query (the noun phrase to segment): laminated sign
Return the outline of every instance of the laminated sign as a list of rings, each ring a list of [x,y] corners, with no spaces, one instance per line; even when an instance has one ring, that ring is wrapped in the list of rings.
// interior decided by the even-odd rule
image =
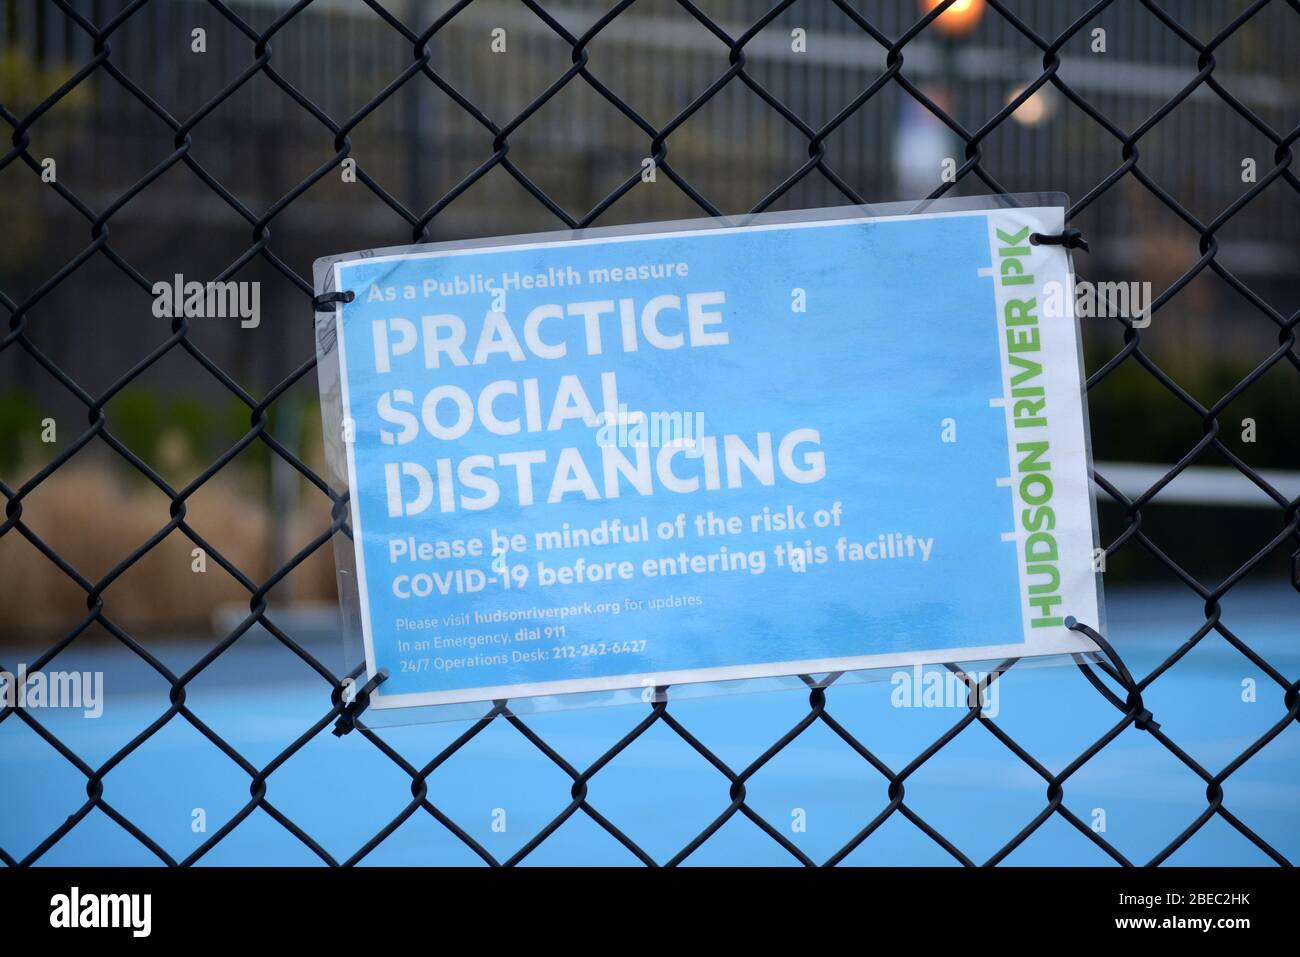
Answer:
[[[386,671],[370,707],[397,707],[1095,651],[1066,619],[1101,627],[1093,499],[1072,274],[1059,206],[1031,206],[880,216],[856,208],[760,218],[738,227],[711,221],[368,251],[317,263],[317,335],[329,451],[348,493],[350,540],[340,536],[342,594],[372,677]]]

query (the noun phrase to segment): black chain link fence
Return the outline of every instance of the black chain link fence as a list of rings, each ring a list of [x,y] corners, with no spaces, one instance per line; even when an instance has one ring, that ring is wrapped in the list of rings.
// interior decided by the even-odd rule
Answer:
[[[729,65],[668,122],[655,125],[604,84],[589,62],[591,44],[637,1],[619,0],[580,34],[567,28],[538,0],[520,0],[571,52],[571,64],[514,116],[490,117],[445,77],[430,45],[472,2],[460,0],[431,22],[407,22],[376,0],[363,1],[409,51],[410,63],[349,115],[330,115],[278,71],[272,44],[313,2],[294,2],[260,31],[220,0],[208,5],[247,42],[247,64],[196,112],[175,117],[115,63],[114,46],[151,7],[149,0],[135,0],[93,22],[83,4],[51,0],[41,13],[93,42],[93,54],[34,108],[18,113],[0,104],[13,146],[0,157],[0,170],[28,170],[24,188],[45,191],[85,220],[85,245],[20,301],[0,291],[8,322],[0,348],[44,369],[85,409],[87,425],[44,466],[16,487],[0,482],[6,506],[0,536],[20,536],[85,593],[85,616],[28,666],[43,669],[93,625],[99,625],[170,684],[170,707],[102,765],[92,767],[24,707],[0,707],[0,721],[22,722],[86,777],[85,804],[20,860],[0,846],[0,858],[11,867],[35,863],[97,808],[169,866],[195,864],[259,808],[330,865],[359,863],[413,815],[429,814],[489,864],[515,864],[525,859],[573,815],[585,815],[647,865],[682,863],[736,815],[743,815],[802,864],[836,864],[896,815],[907,819],[961,864],[998,864],[1056,815],[1116,862],[1160,864],[1217,816],[1280,865],[1290,862],[1224,804],[1224,782],[1300,716],[1300,677],[1282,674],[1233,632],[1221,615],[1221,599],[1256,568],[1300,544],[1300,503],[1280,493],[1221,440],[1219,416],[1227,406],[1275,367],[1300,370],[1295,334],[1300,313],[1286,313],[1254,292],[1218,259],[1220,231],[1274,184],[1300,193],[1291,163],[1300,126],[1274,130],[1216,77],[1216,51],[1265,8],[1282,8],[1300,24],[1300,0],[1257,0],[1203,41],[1154,1],[1141,4],[1194,58],[1197,73],[1137,126],[1124,130],[1060,77],[1061,49],[1118,1],[1100,0],[1055,37],[1038,34],[1002,0],[988,0],[986,15],[1003,21],[1041,53],[1041,67],[1018,95],[972,128],[957,121],[908,76],[908,54],[949,6],[941,5],[896,35],[885,35],[855,3],[833,0],[834,5],[885,57],[885,68],[826,123],[809,123],[747,70],[747,46],[796,0],[777,3],[738,33],[727,31],[691,0],[677,0],[677,13],[729,48]],[[1144,677],[1133,676],[1104,638],[1082,624],[1106,652],[1098,663],[1078,665],[1079,675],[1115,708],[1114,725],[1056,774],[985,714],[970,676],[971,708],[903,767],[889,766],[835,719],[830,706],[836,676],[808,677],[808,713],[746,767],[731,767],[675,717],[670,689],[621,740],[587,767],[575,766],[502,701],[423,766],[414,765],[369,727],[344,691],[363,668],[336,675],[280,626],[268,608],[267,594],[305,561],[346,533],[346,491],[332,488],[267,428],[271,408],[294,384],[314,379],[311,282],[278,254],[271,232],[277,218],[352,155],[352,135],[377,108],[408,84],[433,84],[491,137],[476,166],[427,208],[407,207],[357,163],[357,180],[406,225],[390,232],[391,243],[428,240],[443,211],[492,170],[504,170],[563,227],[593,225],[642,182],[639,162],[592,209],[575,213],[552,198],[511,156],[511,138],[569,84],[585,84],[639,130],[659,172],[706,215],[724,214],[674,166],[673,137],[721,91],[742,88],[806,140],[806,161],[768,189],[753,210],[769,209],[808,178],[821,178],[851,204],[868,201],[828,162],[827,138],[884,89],[902,89],[965,143],[953,183],[940,183],[934,197],[962,185],[975,191],[1010,192],[985,159],[984,144],[1036,91],[1048,86],[1091,120],[1113,148],[1114,168],[1074,202],[1067,219],[1073,222],[1124,182],[1136,182],[1199,238],[1196,262],[1153,300],[1157,317],[1194,278],[1210,270],[1277,331],[1277,349],[1211,405],[1201,404],[1143,351],[1143,330],[1122,319],[1122,347],[1091,371],[1089,389],[1121,369],[1139,366],[1200,420],[1204,434],[1158,482],[1132,499],[1097,473],[1096,484],[1123,509],[1123,527],[1105,551],[1144,550],[1204,602],[1204,621],[1173,654]],[[145,274],[114,247],[109,228],[123,207],[179,171],[194,194],[214,195],[247,225],[248,247],[215,280],[228,280],[259,259],[297,291],[300,306],[283,315],[296,368],[262,396],[250,393],[196,344],[188,320],[172,319],[169,335],[102,391],[84,389],[33,341],[44,301],[96,259],[148,294],[158,276]],[[251,782],[248,803],[181,861],[105,799],[104,777],[166,724],[185,721],[240,767]],[[98,580],[82,574],[24,522],[24,504],[37,488],[82,449],[95,442],[108,447],[170,500],[170,519]],[[183,673],[174,673],[116,618],[104,591],[174,531],[187,537],[248,591],[248,615]],[[410,777],[411,799],[400,813],[343,861],[330,853],[268,799],[269,781],[288,759],[340,720],[348,727],[356,715],[355,731]],[[190,497],[246,449],[261,443],[330,500],[333,522],[263,580],[248,575],[186,521]],[[499,860],[430,800],[430,777],[493,722],[507,722],[572,781],[570,803],[506,860]],[[776,755],[819,722],[888,780],[888,803],[826,861],[815,861],[746,802],[747,782]],[[316,673],[333,702],[267,765],[256,766],[186,704],[190,683],[258,624]],[[1205,783],[1204,811],[1149,861],[1133,862],[1063,803],[1069,778],[1124,732],[1149,735]],[[976,863],[907,804],[908,778],[974,724],[980,726],[1042,779],[1046,800],[1040,812],[988,860]],[[666,726],[721,774],[729,802],[716,818],[667,860],[656,860],[587,799],[591,780],[656,723]],[[1222,768],[1205,768],[1166,735],[1142,695],[1200,641],[1226,641],[1281,690],[1276,723]],[[1143,531],[1143,510],[1188,466],[1210,450],[1230,463],[1276,504],[1274,537],[1216,586],[1198,581]],[[209,376],[247,409],[244,435],[184,487],[175,487],[116,435],[106,404],[166,356],[185,360],[192,376]],[[33,133],[53,108],[90,82],[111,83],[134,99],[171,132],[171,152],[120,194],[92,205],[69,182],[42,180],[42,157],[31,150]],[[251,209],[196,157],[205,118],[257,76],[269,79],[332,138],[334,152],[267,208]],[[1144,139],[1184,101],[1209,94],[1274,146],[1252,186],[1210,219],[1200,218],[1144,171],[1140,150]],[[1016,661],[1006,661],[985,682],[998,680]],[[1052,181],[1014,186],[1051,190]]]

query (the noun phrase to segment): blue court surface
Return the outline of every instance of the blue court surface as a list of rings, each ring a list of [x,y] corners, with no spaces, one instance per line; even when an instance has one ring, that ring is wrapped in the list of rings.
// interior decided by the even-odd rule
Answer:
[[[180,861],[249,802],[249,775],[179,716],[106,773],[103,798]],[[571,779],[508,722],[496,721],[429,776],[429,800],[499,860],[506,860],[570,804]],[[819,721],[760,768],[747,783],[746,803],[817,862],[832,856],[889,803],[886,778]],[[986,729],[973,723],[905,780],[905,804],[978,864],[992,856],[1047,805],[1046,784]],[[596,772],[587,800],[658,862],[670,859],[729,806],[728,779],[661,721]],[[1143,699],[1163,730],[1189,757],[1216,774],[1270,731],[1286,713],[1282,689],[1214,632],[1151,685]],[[1147,733],[1129,728],[1065,782],[1064,803],[1087,823],[1104,821],[1104,837],[1135,863],[1148,862],[1207,808],[1206,784]],[[410,778],[358,734],[336,739],[326,729],[269,775],[266,798],[338,860],[345,860],[405,807],[411,796]],[[261,631],[249,633],[187,688],[187,706],[253,764],[263,768],[328,710],[328,686]],[[1012,669],[1000,682],[996,723],[1042,764],[1057,772],[1111,728],[1119,715],[1074,665]],[[20,861],[85,802],[86,778],[13,715],[0,724],[0,847]],[[123,648],[99,643],[70,649],[49,668],[105,670],[106,708],[96,721],[68,711],[37,711],[41,722],[93,767],[101,764],[167,710],[167,685]],[[1300,860],[1300,729],[1294,721],[1226,780],[1223,806],[1288,859]],[[778,691],[687,700],[671,705],[671,714],[729,767],[746,768],[809,712],[807,693]],[[960,707],[893,707],[889,680],[831,688],[827,711],[886,765],[898,772],[962,717]],[[1189,590],[1111,590],[1108,634],[1136,677],[1143,676],[1182,644],[1203,621],[1201,604]],[[1290,680],[1300,673],[1299,596],[1279,583],[1267,588],[1240,586],[1225,599],[1223,620],[1241,640]],[[585,769],[646,716],[645,707],[623,706],[528,716],[525,722],[575,768]],[[322,860],[260,807],[199,861],[209,865],[313,865]],[[97,808],[37,861],[49,865],[146,865],[159,859]],[[480,865],[482,860],[428,813],[419,811],[363,860],[370,865]],[[637,864],[636,857],[580,810],[525,858],[524,864]],[[944,865],[956,860],[898,812],[844,860],[856,865]],[[795,864],[795,857],[739,813],[685,860],[689,864]],[[1104,865],[1112,860],[1056,815],[1007,858],[1008,865]],[[1217,815],[1167,861],[1188,865],[1269,864],[1261,850]],[[381,737],[418,767],[470,727],[454,722],[384,729]],[[211,646],[193,641],[150,643],[151,650],[179,672]],[[333,667],[341,661],[340,641],[325,634],[309,643]],[[207,834],[194,832],[195,808],[206,816]],[[7,651],[6,667],[22,658]]]

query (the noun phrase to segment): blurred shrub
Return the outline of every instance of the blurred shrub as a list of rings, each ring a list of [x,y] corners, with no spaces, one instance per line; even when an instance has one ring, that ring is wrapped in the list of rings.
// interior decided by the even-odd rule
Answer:
[[[1089,421],[1094,456],[1099,460],[1173,464],[1189,452],[1204,431],[1196,414],[1145,369],[1120,367],[1088,393]],[[1284,359],[1225,407],[1218,416],[1220,441],[1254,468],[1300,469],[1300,374]],[[1229,392],[1256,367],[1243,358],[1202,355],[1180,367],[1165,370],[1177,384],[1208,408]],[[1217,452],[1208,449],[1194,464],[1199,466],[1230,467]],[[1242,442],[1242,419],[1254,418],[1259,434],[1253,443]],[[1088,350],[1087,369],[1098,369],[1113,352]]]
[[[27,449],[39,434],[41,415],[34,397],[21,392],[10,390],[0,394],[0,469],[9,475],[27,455]]]
[[[211,464],[252,429],[252,414],[247,406],[232,396],[217,404],[174,393],[165,394],[144,386],[130,385],[111,401],[107,410],[108,426],[130,449],[169,479],[188,481],[201,469]],[[267,409],[267,429],[293,449],[319,442],[319,402],[292,402],[282,398]],[[265,443],[257,439],[246,446],[229,466],[239,472],[242,478],[264,489],[268,481],[273,452]],[[178,454],[178,447],[186,450],[184,455]]]

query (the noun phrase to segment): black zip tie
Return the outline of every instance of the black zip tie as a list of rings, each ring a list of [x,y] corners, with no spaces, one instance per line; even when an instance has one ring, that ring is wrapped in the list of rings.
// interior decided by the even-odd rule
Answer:
[[[1133,709],[1132,715],[1135,727],[1141,730],[1153,732],[1159,730],[1161,726],[1143,703],[1140,691],[1123,661],[1106,639],[1089,626],[1078,621],[1072,615],[1064,619],[1065,626],[1070,630],[1084,634],[1094,642],[1107,656],[1118,673],[1119,680],[1128,695],[1126,705]]]
[[[355,298],[355,292],[349,290],[345,292],[336,292],[324,293],[315,297],[313,301],[316,309],[320,310],[335,303],[351,303]]]
[[[1059,245],[1068,249],[1079,248],[1086,252],[1090,251],[1088,244],[1083,237],[1081,231],[1075,228],[1065,228],[1062,233],[1054,235],[1035,233],[1031,234],[1029,238],[1032,245]]]
[[[340,737],[354,730],[356,725],[356,721],[369,705],[370,701],[370,694],[390,676],[386,669],[380,669],[356,694],[351,702],[345,706],[342,713],[336,722],[333,731],[334,736]]]
[[[1291,581],[1293,588],[1300,592],[1300,549],[1291,555]]]

